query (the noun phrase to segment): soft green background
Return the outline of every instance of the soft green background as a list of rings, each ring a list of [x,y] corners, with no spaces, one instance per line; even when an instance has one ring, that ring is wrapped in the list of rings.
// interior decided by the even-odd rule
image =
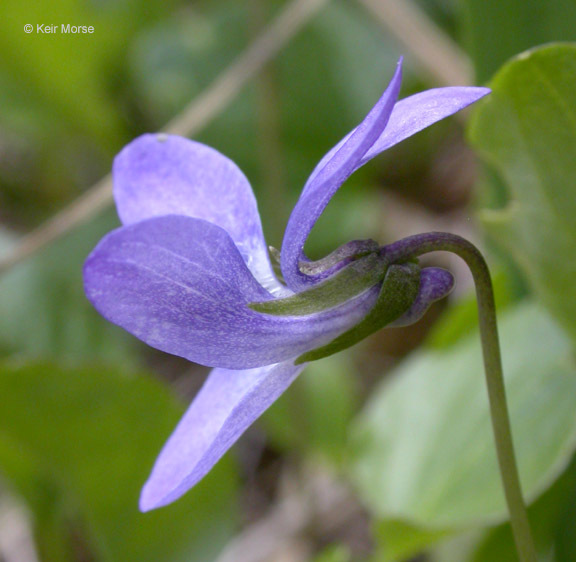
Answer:
[[[0,278],[0,511],[15,502],[26,509],[25,521],[40,561],[212,561],[238,532],[277,509],[286,494],[319,502],[308,490],[320,473],[331,491],[345,489],[354,512],[332,529],[326,512],[298,538],[306,546],[300,559],[324,562],[409,560],[422,551],[431,562],[516,561],[496,468],[484,387],[473,297],[460,294],[428,332],[441,307],[437,307],[418,325],[406,330],[387,330],[349,351],[311,365],[295,384],[200,485],[175,504],[146,515],[137,511],[137,495],[161,446],[203,379],[203,370],[152,351],[98,316],[83,296],[81,264],[101,236],[119,223],[110,208]],[[489,85],[494,92],[472,112],[467,134],[481,164],[475,169],[463,143],[463,131],[455,120],[446,121],[385,154],[353,176],[331,204],[312,235],[309,253],[320,256],[349,240],[371,237],[383,241],[428,227],[451,229],[456,215],[482,243],[494,272],[507,381],[523,483],[530,503],[530,515],[542,561],[570,562],[576,558],[575,370],[576,304],[576,45],[576,4],[571,0],[419,0],[421,13],[469,56],[476,83]],[[218,77],[287,1],[38,0],[32,3],[4,0],[0,4],[0,255],[8,253],[20,236],[54,214],[109,171],[114,153],[139,133],[160,128]],[[407,55],[403,96],[434,85],[406,48],[357,1],[334,0],[316,16],[198,137],[235,160],[251,180],[258,198],[268,242],[279,247],[286,219],[307,176],[319,158],[360,120],[384,87],[400,54]],[[24,24],[94,24],[95,34],[84,36],[24,34]]]

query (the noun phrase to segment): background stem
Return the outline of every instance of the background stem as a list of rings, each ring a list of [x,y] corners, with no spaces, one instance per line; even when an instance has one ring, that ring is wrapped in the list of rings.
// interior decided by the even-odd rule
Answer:
[[[391,263],[401,262],[434,251],[448,251],[454,253],[463,259],[470,268],[475,283],[479,316],[479,323],[492,423],[495,439],[499,466],[510,517],[510,521],[520,561],[525,562],[536,562],[537,558],[521,488],[514,450],[504,382],[497,326],[494,296],[491,278],[487,264],[479,250],[471,243],[460,236],[441,232],[433,232],[411,236],[387,246],[382,250]]]

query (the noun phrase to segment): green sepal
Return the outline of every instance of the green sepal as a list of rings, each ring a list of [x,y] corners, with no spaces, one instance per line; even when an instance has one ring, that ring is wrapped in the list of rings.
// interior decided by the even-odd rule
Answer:
[[[295,360],[295,365],[323,358],[332,355],[353,345],[399,318],[410,308],[417,296],[420,284],[420,267],[412,263],[407,263],[403,265],[391,265],[387,271],[376,303],[369,313],[361,322],[326,345],[303,354]]]
[[[369,239],[367,240],[354,240],[340,247],[327,256],[315,261],[299,261],[299,270],[306,275],[318,275],[328,270],[344,260],[351,258],[357,259],[368,254],[379,251],[379,244],[373,240]]]
[[[279,316],[304,316],[320,312],[339,305],[355,297],[377,284],[384,278],[389,263],[380,255],[372,253],[352,262],[336,274],[312,288],[286,298],[248,304],[249,308],[258,312]]]

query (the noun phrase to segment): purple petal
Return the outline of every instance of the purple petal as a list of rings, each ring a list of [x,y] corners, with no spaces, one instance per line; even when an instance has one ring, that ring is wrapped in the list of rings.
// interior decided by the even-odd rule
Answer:
[[[359,163],[357,169],[385,150],[439,121],[461,110],[490,93],[491,89],[480,87],[448,87],[427,90],[399,101],[395,106],[384,132],[366,153]]]
[[[282,271],[289,286],[295,291],[321,278],[302,275],[298,268],[298,262],[306,259],[303,253],[303,247],[310,231],[332,196],[342,183],[355,171],[383,151],[437,122],[464,108],[490,93],[490,89],[478,87],[453,87],[433,89],[414,95],[397,102],[388,118],[380,117],[383,130],[376,140],[372,142],[362,154],[353,160],[353,166],[347,166],[340,175],[331,177],[329,182],[320,185],[320,175],[325,169],[333,166],[332,162],[357,138],[365,123],[383,101],[394,82],[395,78],[385,93],[363,122],[343,139],[324,156],[310,177],[292,214],[286,232],[282,249]]]
[[[298,267],[298,262],[306,259],[303,253],[304,244],[312,228],[335,192],[359,165],[360,161],[384,130],[398,96],[401,82],[401,60],[397,66],[395,74],[383,95],[358,127],[343,141],[323,158],[312,173],[304,188],[303,192],[290,217],[284,237],[281,253],[282,272],[289,287],[296,291],[304,288],[312,282],[309,277],[301,273]]]
[[[379,287],[370,289],[349,302],[317,314],[301,317],[284,317],[261,314],[248,308],[247,303],[268,300],[272,297],[251,274],[231,238],[222,228],[203,220],[180,216],[170,215],[139,222],[113,231],[104,238],[88,258],[84,270],[86,294],[101,314],[153,347],[204,365],[238,369],[251,368],[285,361],[326,343],[358,322],[374,304]]]
[[[432,267],[422,269],[421,274],[419,291],[416,299],[408,311],[398,319],[386,327],[400,327],[410,325],[420,320],[432,303],[445,297],[451,292],[454,286],[454,279],[451,273],[445,269]]]
[[[140,510],[146,511],[166,505],[180,497],[206,475],[213,466],[245,431],[288,387],[302,370],[304,365],[295,366],[288,363],[281,363],[276,365],[241,371],[214,369],[164,447],[142,492],[140,500]]]
[[[201,218],[218,225],[228,232],[251,270],[264,286],[273,290],[281,287],[274,275],[270,263],[255,199],[250,184],[244,175],[234,163],[216,150],[200,143],[176,136],[163,134],[147,134],[138,138],[125,147],[115,159],[113,170],[115,199],[121,221],[126,225],[154,217],[172,214]]]

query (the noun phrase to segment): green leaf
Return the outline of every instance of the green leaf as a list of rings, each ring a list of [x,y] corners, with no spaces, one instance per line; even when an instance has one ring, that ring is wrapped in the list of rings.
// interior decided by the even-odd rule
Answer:
[[[375,533],[379,542],[379,547],[375,559],[379,562],[395,562],[403,560],[407,560],[420,553],[426,547],[440,540],[447,535],[447,531],[435,529],[428,529],[400,520],[388,519],[377,522]]]
[[[470,130],[472,143],[501,175],[510,190],[508,204],[502,209],[483,211],[481,218],[488,232],[507,250],[527,276],[538,296],[562,324],[576,338],[576,304],[574,280],[576,276],[576,197],[576,89],[573,84],[576,73],[576,44],[548,46],[523,54],[506,65],[491,82],[493,92],[475,114]]]
[[[138,511],[139,492],[163,443],[169,435],[183,412],[163,386],[148,377],[129,375],[106,368],[64,369],[52,363],[23,364],[8,363],[0,366],[0,394],[3,398],[0,413],[0,466],[4,475],[29,502],[36,515],[38,539],[47,535],[44,523],[52,521],[60,530],[67,524],[87,542],[96,559],[104,561],[134,560],[143,561],[202,561],[211,559],[229,534],[234,517],[233,505],[235,478],[230,464],[225,460],[204,480],[180,501],[163,509],[144,514]],[[54,527],[47,536],[54,537]]]
[[[459,528],[474,524],[500,521],[506,517],[506,509],[497,466],[487,400],[478,334],[473,333],[447,350],[420,353],[399,368],[393,379],[378,389],[357,423],[354,440],[352,474],[359,491],[372,511],[381,518],[398,518],[430,528]],[[524,489],[529,498],[534,498],[546,488],[566,466],[576,445],[576,412],[573,398],[576,392],[576,370],[569,341],[545,313],[534,305],[525,304],[506,311],[501,323],[504,367],[515,441]]]
[[[576,462],[574,458],[571,464],[552,486],[529,507],[528,512],[531,527],[540,560],[549,560],[547,554],[556,551],[557,556],[553,559],[559,561],[572,561],[573,557],[560,555],[558,535],[563,535],[562,528],[566,522],[570,526],[574,524],[574,520],[570,513],[573,508],[576,491]],[[502,562],[517,562],[517,553],[510,525],[506,523],[495,527],[486,533],[468,555],[459,557],[459,561],[480,562],[491,560]],[[573,544],[574,533],[569,536]],[[441,556],[437,562],[444,561]]]
[[[557,560],[564,561],[576,560],[576,542],[573,540],[576,535],[576,507],[574,503],[574,499],[576,495],[576,489],[573,488],[570,492],[569,501],[566,501],[565,508],[561,519],[558,523],[556,530],[554,544]]]
[[[576,26],[576,3],[563,0],[491,0],[463,0],[462,5],[463,26],[470,54],[475,66],[477,81],[482,83],[489,79],[506,60],[518,53],[537,45],[552,41],[573,40]]]

